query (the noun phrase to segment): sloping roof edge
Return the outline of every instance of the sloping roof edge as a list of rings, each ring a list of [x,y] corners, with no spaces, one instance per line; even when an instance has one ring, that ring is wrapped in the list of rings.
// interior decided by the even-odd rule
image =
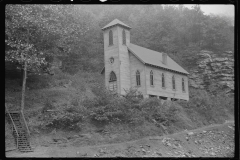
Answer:
[[[151,64],[145,62],[139,57],[128,47],[127,47],[130,52],[139,60],[145,65],[149,65],[157,68],[161,68],[167,70],[168,70],[179,73],[186,75],[190,75],[189,74],[186,70],[187,73],[182,72],[167,68],[155,65]]]
[[[107,29],[118,25],[128,29],[130,30],[131,28],[123,25],[121,24],[114,24],[114,25],[102,28],[103,31]]]
[[[144,65],[154,66],[152,67],[160,68],[166,70],[168,70],[174,72],[181,73],[179,74],[189,75],[189,73],[185,73],[178,71],[172,69],[166,68],[159,66],[147,63]]]
[[[108,24],[102,28],[100,29],[104,30],[108,28],[112,27],[116,25],[119,25],[129,29],[131,29],[131,27],[129,26],[117,19],[115,19]]]
[[[127,47],[130,52],[139,60],[144,64],[146,63],[140,58],[128,47]]]

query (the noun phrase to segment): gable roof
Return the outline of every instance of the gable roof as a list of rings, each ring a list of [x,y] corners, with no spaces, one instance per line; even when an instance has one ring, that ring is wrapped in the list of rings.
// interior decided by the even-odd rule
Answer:
[[[184,69],[168,56],[167,57],[167,65],[163,64],[162,61],[162,56],[163,52],[159,52],[155,51],[142,47],[135,45],[130,43],[127,47],[128,47],[128,50],[136,56],[139,60],[145,64],[163,68],[165,69],[169,69],[170,70],[175,71],[186,74],[190,74]]]
[[[118,25],[125,27],[129,29],[131,29],[131,27],[130,27],[119,20],[118,19],[114,19],[113,21],[108,24],[104,27],[101,29],[104,30],[108,28],[113,26]]]

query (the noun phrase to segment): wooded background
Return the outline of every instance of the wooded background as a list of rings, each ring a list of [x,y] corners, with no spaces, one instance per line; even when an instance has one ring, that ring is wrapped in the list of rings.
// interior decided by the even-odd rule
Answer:
[[[118,19],[123,22],[132,27],[131,32],[131,42],[144,47],[161,52],[166,52],[172,58],[187,70],[195,65],[196,55],[200,50],[209,50],[216,53],[224,51],[233,51],[234,45],[234,30],[233,21],[228,17],[213,15],[204,15],[198,5],[188,8],[182,5],[122,5],[7,5],[5,12],[5,61],[11,61],[18,64],[19,68],[23,67],[24,62],[27,61],[29,71],[37,72],[41,70],[47,70],[55,57],[59,58],[62,62],[62,71],[72,74],[76,73],[80,70],[92,72],[100,71],[104,65],[103,58],[104,54],[103,45],[103,34],[101,28],[113,20]]]

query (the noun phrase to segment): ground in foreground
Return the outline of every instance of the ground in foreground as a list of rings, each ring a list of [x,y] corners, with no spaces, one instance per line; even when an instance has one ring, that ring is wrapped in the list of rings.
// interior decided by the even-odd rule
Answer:
[[[133,141],[124,142],[120,143],[99,145],[87,146],[82,146],[78,147],[70,141],[62,141],[62,143],[54,144],[46,147],[42,146],[37,146],[33,152],[29,153],[21,153],[15,150],[13,151],[6,152],[6,157],[234,157],[234,148],[235,144],[234,139],[234,122],[227,122],[223,124],[212,125],[197,129],[189,131],[186,130],[182,132],[177,133],[170,135],[150,137],[145,138]],[[74,139],[74,143],[82,141],[75,141],[79,138]]]

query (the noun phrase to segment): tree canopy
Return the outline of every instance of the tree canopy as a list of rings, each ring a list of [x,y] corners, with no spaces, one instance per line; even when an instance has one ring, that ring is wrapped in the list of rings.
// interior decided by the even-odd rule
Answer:
[[[50,62],[49,57],[57,57],[61,59],[63,66],[62,70],[74,74],[79,70],[94,71],[99,71],[103,64],[103,38],[101,28],[116,18],[132,27],[131,34],[131,42],[154,50],[167,53],[175,60],[187,69],[194,60],[196,53],[200,50],[222,51],[233,50],[234,42],[234,27],[226,17],[222,17],[215,15],[204,15],[198,4],[190,9],[180,5],[91,5],[7,5],[5,12],[5,22],[6,26],[5,35],[6,52],[5,61],[16,61],[21,65],[23,61],[27,60],[31,69],[37,68],[41,68]],[[190,60],[186,64],[186,59]]]

